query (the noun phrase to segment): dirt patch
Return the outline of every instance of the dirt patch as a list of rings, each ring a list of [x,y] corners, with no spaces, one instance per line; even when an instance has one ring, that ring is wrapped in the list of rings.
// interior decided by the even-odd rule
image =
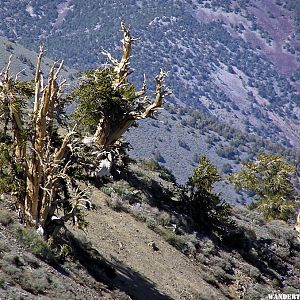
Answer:
[[[143,223],[136,220],[131,216],[125,213],[113,211],[107,205],[105,199],[107,196],[96,189],[93,194],[93,201],[98,209],[89,214],[87,220],[89,221],[88,234],[88,238],[92,241],[93,245],[106,259],[114,264],[118,275],[113,284],[130,295],[134,299],[224,299],[223,295],[203,280],[203,274],[201,274],[199,268],[188,258],[166,242],[158,235],[151,230]],[[159,250],[154,250],[152,246],[153,241]]]

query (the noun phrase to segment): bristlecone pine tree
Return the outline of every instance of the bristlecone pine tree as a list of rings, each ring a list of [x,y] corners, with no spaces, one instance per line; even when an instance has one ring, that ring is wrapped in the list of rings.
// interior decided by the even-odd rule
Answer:
[[[205,156],[200,156],[198,165],[189,179],[187,186],[189,194],[188,201],[188,205],[190,212],[192,218],[196,224],[209,230],[211,230],[221,234],[230,228],[234,228],[235,224],[231,217],[231,206],[222,199],[220,194],[214,192],[214,184],[222,179],[221,178],[216,167],[212,164],[209,161]]]
[[[48,74],[48,79],[45,85],[41,69],[44,48],[40,47],[37,61],[35,78],[34,82],[22,82],[17,78],[10,75],[11,59],[0,75],[0,116],[3,129],[0,138],[1,161],[0,174],[0,186],[1,192],[11,192],[14,197],[22,221],[29,225],[42,228],[46,237],[53,234],[53,223],[56,232],[66,221],[71,220],[79,226],[84,225],[83,207],[91,207],[85,189],[80,189],[78,181],[69,174],[80,168],[91,171],[101,165],[102,154],[111,151],[117,147],[119,139],[137,120],[146,118],[161,109],[164,97],[170,93],[164,85],[166,74],[162,69],[156,79],[155,100],[150,100],[146,95],[146,85],[144,81],[142,90],[137,92],[132,84],[128,83],[128,76],[130,72],[129,64],[133,39],[128,29],[121,23],[123,35],[123,49],[122,56],[119,62],[106,53],[112,62],[113,66],[86,72],[77,88],[68,96],[63,96],[62,89],[66,81],[57,82],[63,63],[55,63]],[[75,122],[66,134],[59,134],[60,122],[65,115],[64,111],[65,103],[71,99],[78,99],[79,104],[74,117]],[[85,132],[93,133],[92,143],[87,144],[83,142],[82,127],[86,128]]]
[[[295,166],[291,165],[281,157],[273,154],[259,154],[256,160],[244,164],[242,170],[232,175],[229,179],[238,188],[253,192],[256,196],[253,206],[259,209],[267,220],[277,219],[288,220],[289,218],[294,216],[297,204],[296,200],[300,198],[297,193],[293,184],[292,178],[295,176],[296,170]]]

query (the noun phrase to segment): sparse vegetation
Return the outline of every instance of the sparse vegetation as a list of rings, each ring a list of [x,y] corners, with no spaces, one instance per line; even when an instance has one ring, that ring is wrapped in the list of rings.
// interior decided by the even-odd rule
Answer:
[[[177,235],[176,233],[170,230],[164,230],[162,235],[165,240],[170,244],[176,248],[182,251],[186,242],[186,238],[182,236]]]
[[[34,81],[23,81],[23,76],[32,75],[33,66],[30,52],[21,53],[17,44],[6,41],[0,48],[15,55],[17,64],[30,67],[15,78],[10,73],[12,59],[0,75],[0,195],[0,297],[11,299],[27,298],[96,299],[180,299],[263,299],[270,291],[296,293],[300,288],[299,241],[287,221],[293,218],[298,197],[297,187],[292,178],[300,155],[291,145],[297,141],[288,128],[299,128],[297,111],[300,101],[297,91],[298,71],[290,79],[271,61],[265,59],[264,50],[279,41],[264,26],[249,0],[225,1],[158,1],[105,2],[100,12],[96,2],[78,0],[75,5],[55,0],[40,6],[34,2],[17,4],[14,0],[5,2],[0,9],[4,31],[11,38],[21,38],[34,45],[33,33],[45,34],[51,55],[65,52],[67,59],[75,65],[95,67],[100,40],[108,50],[106,36],[110,37],[109,46],[116,52],[116,36],[112,30],[114,20],[125,11],[146,38],[137,45],[140,54],[135,58],[137,77],[129,82],[132,36],[122,21],[123,48],[121,61],[115,60],[109,52],[105,53],[112,65],[105,64],[82,73],[76,88],[70,93],[62,95],[63,82],[57,82],[64,66],[56,64],[50,70],[47,84],[42,72],[43,46],[40,50]],[[178,108],[169,103],[165,121],[153,119],[141,124],[137,141],[146,141],[144,146],[153,160],[133,161],[128,156],[129,146],[121,138],[126,131],[161,109],[164,97],[170,93],[165,86],[166,72],[160,71],[150,89],[155,89],[154,101],[146,96],[146,79],[139,91],[132,82],[137,82],[141,71],[147,69],[152,76],[160,63],[168,64],[170,71],[169,82],[174,86],[176,102],[182,101],[189,105]],[[255,194],[251,209],[229,205],[230,198],[216,192],[215,187],[227,189],[223,176],[239,169],[241,158],[247,161],[241,171],[231,176],[231,181],[248,192],[250,198]],[[178,185],[174,176],[165,166],[176,168],[185,177],[198,164],[185,187]],[[291,58],[299,53],[293,35],[288,32],[289,39],[283,47]],[[292,0],[284,3],[278,0],[276,5],[296,11],[296,25],[299,7]],[[199,22],[203,8],[210,15],[217,13],[221,20]],[[73,233],[74,225],[82,229],[90,221],[91,229],[79,238]],[[65,109],[70,100],[78,106],[69,121]],[[260,45],[249,47],[247,33],[252,32],[258,39]],[[266,11],[271,22],[281,20],[275,11]],[[268,152],[277,153],[287,158],[288,162],[275,154],[256,155],[261,148]],[[209,113],[235,123],[235,129],[214,117]],[[22,225],[17,225],[13,208],[17,208]],[[232,82],[239,87],[239,95],[230,90]],[[90,48],[76,56],[74,50]],[[221,176],[214,164],[223,169]],[[14,9],[17,13],[13,18],[9,15]],[[89,209],[91,214],[84,214],[82,209]],[[258,0],[256,8],[260,11],[261,5]],[[172,56],[165,49],[173,49]],[[248,19],[244,24],[235,22]],[[273,143],[274,136],[280,143]],[[28,19],[32,28],[28,31]],[[64,43],[56,42],[63,37]],[[150,55],[146,61],[143,54]],[[50,48],[56,43],[57,49]],[[200,154],[207,153],[209,158]]]
[[[0,224],[4,225],[2,226],[7,226],[13,223],[14,221],[13,215],[12,213],[7,211],[8,210],[4,210],[0,211]]]
[[[46,261],[51,262],[54,260],[54,256],[49,246],[42,236],[38,234],[35,230],[31,228],[27,228],[17,227],[16,229],[16,233],[17,237],[24,246],[30,252],[36,256]]]

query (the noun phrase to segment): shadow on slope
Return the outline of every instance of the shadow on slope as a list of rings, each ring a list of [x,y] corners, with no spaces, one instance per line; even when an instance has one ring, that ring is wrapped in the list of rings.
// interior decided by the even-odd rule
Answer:
[[[114,258],[115,263],[111,263],[104,259],[98,251],[90,245],[92,243],[86,243],[81,241],[77,238],[69,231],[66,232],[66,237],[72,249],[74,256],[87,271],[96,281],[105,283],[110,289],[118,289],[124,292],[132,298],[130,299],[139,299],[150,300],[154,299],[161,300],[171,300],[171,298],[157,291],[153,283],[135,271],[131,269],[115,259]]]
[[[170,171],[153,160],[143,159],[131,165],[131,167],[120,174],[113,174],[116,180],[123,180],[127,182],[130,187],[144,194],[144,200],[151,206],[160,209],[164,209],[172,211],[175,209],[177,211],[182,209],[181,194],[182,193],[181,188],[177,185],[175,177]],[[135,168],[131,169],[133,165]]]
[[[244,293],[249,293],[251,299],[258,299],[262,295],[266,295],[275,289],[286,292],[290,290],[294,291],[299,288],[299,254],[300,247],[296,240],[296,236],[288,224],[277,220],[270,222],[265,222],[259,213],[241,206],[232,208],[231,217],[235,222],[234,226],[219,224],[220,231],[211,230],[213,223],[205,224],[195,224],[188,214],[185,199],[182,193],[182,188],[172,181],[165,170],[150,162],[142,163],[132,164],[127,172],[122,174],[113,183],[106,185],[103,190],[112,201],[108,203],[113,210],[122,210],[131,214],[161,236],[172,245],[196,262],[203,273],[203,279],[209,284],[222,290],[225,295],[229,295],[233,292],[240,297],[244,297]],[[176,247],[180,241],[180,247]]]
[[[237,219],[237,226],[235,230],[229,231],[223,237],[220,246],[226,251],[237,251],[243,259],[244,261],[260,270],[262,275],[272,280],[276,280],[278,287],[283,288],[285,279],[294,274],[298,273],[296,266],[294,266],[295,261],[297,261],[299,254],[300,246],[296,241],[295,236],[292,231],[288,230],[288,226],[283,222],[277,220],[263,225],[261,224],[255,224],[248,219],[248,224],[243,221],[241,216],[243,211],[247,211],[246,208],[236,208],[241,214]],[[253,212],[248,211],[249,215],[254,216]]]

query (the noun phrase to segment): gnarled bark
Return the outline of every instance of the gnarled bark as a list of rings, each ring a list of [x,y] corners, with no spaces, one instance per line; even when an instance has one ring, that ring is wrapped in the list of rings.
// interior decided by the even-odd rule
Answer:
[[[138,120],[150,117],[156,112],[162,109],[163,100],[165,96],[169,95],[171,92],[164,84],[167,72],[160,70],[160,72],[155,79],[156,82],[155,99],[151,101],[146,95],[146,84],[145,80],[141,91],[135,92],[135,106],[132,104],[132,110],[128,112],[125,116],[120,116],[121,119],[117,126],[113,126],[107,117],[102,117],[99,122],[94,136],[96,144],[105,148],[107,148],[112,145]],[[132,45],[135,39],[131,36],[130,32],[123,22],[121,22],[121,27],[123,34],[122,45],[123,43],[122,56],[120,62],[113,58],[110,53],[104,52],[114,66],[115,75],[114,86],[116,89],[127,83],[128,76],[130,75],[130,61]]]
[[[28,98],[34,96],[32,111],[32,117],[27,119],[21,109],[14,105],[15,99],[20,100],[17,96],[16,89],[18,82],[9,76],[10,62],[4,72],[0,73],[0,95],[2,119],[7,127],[9,122],[13,133],[14,150],[16,159],[22,161],[21,180],[24,186],[24,192],[19,196],[18,203],[24,214],[25,222],[31,225],[45,227],[54,217],[63,222],[71,218],[76,221],[78,215],[79,208],[89,202],[80,190],[75,188],[76,184],[69,174],[69,169],[72,165],[78,165],[78,158],[84,165],[82,169],[97,167],[93,172],[101,174],[101,166],[105,167],[108,173],[110,169],[112,159],[110,151],[115,151],[118,139],[138,120],[150,117],[156,112],[160,110],[163,103],[163,98],[171,92],[163,85],[167,73],[161,70],[156,79],[155,99],[151,100],[146,96],[146,81],[140,91],[135,92],[132,86],[127,90],[128,78],[130,72],[130,61],[133,39],[128,29],[122,21],[121,26],[123,33],[123,49],[122,56],[119,62],[106,53],[114,66],[112,75],[113,79],[110,88],[119,97],[118,101],[122,101],[122,91],[127,91],[133,99],[125,99],[120,108],[120,121],[114,116],[114,123],[110,118],[111,110],[100,111],[101,116],[93,140],[93,145],[86,145],[78,139],[74,138],[74,129],[62,137],[62,141],[55,141],[60,146],[54,146],[55,123],[60,102],[60,92],[64,82],[58,83],[58,75],[63,65],[55,63],[50,70],[47,83],[45,85],[41,70],[44,47],[40,47],[37,60],[34,84],[34,90]],[[68,209],[59,216],[53,216],[64,196],[69,198]],[[23,130],[30,131],[30,136],[26,137]],[[108,153],[107,162],[102,156]],[[117,101],[112,107],[118,107]]]

